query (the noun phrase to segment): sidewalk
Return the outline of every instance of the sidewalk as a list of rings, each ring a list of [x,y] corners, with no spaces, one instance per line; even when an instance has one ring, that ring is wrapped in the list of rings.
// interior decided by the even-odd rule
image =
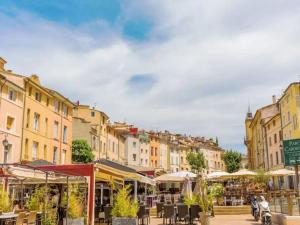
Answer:
[[[261,223],[259,222],[255,222],[252,216],[250,214],[248,215],[219,215],[211,219],[211,221],[210,225],[261,225]],[[163,224],[163,220],[152,216],[150,225],[161,225]],[[200,224],[199,222],[197,225]],[[183,224],[185,223],[180,223]]]

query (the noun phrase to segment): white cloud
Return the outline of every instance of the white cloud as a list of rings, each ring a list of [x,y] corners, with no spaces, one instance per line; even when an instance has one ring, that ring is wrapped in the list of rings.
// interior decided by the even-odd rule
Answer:
[[[190,134],[213,137],[218,136],[221,144],[227,147],[234,146],[242,146],[244,131],[244,118],[249,100],[253,109],[270,103],[272,94],[280,94],[290,81],[295,81],[300,70],[299,58],[300,54],[299,35],[300,4],[295,3],[251,1],[251,4],[240,1],[197,1],[130,1],[124,5],[124,18],[145,15],[153,20],[154,26],[148,41],[136,42],[126,40],[120,33],[120,29],[113,30],[105,21],[97,21],[77,27],[73,27],[50,22],[21,11],[16,12],[16,17],[12,18],[4,14],[0,15],[1,25],[0,48],[1,56],[7,59],[8,63],[7,67],[21,73],[29,74],[37,73],[45,85],[58,90],[74,101],[78,99],[83,103],[95,104],[111,116],[112,120],[126,120],[146,129],[168,130]],[[151,74],[156,81],[149,91],[138,94],[129,91],[128,81],[134,74]]]

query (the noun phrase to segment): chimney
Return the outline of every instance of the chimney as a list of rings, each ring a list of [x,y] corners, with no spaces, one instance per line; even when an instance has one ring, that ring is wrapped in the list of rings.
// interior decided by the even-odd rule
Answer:
[[[0,71],[5,71],[4,66],[7,62],[2,58],[0,56]]]
[[[273,105],[274,104],[276,103],[276,95],[273,95],[272,98]]]

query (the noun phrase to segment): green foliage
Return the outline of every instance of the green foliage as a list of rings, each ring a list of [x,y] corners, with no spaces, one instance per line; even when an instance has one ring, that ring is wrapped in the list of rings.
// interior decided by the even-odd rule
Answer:
[[[196,195],[192,195],[191,197],[186,197],[188,196],[184,197],[184,203],[189,206],[193,205],[198,203],[198,199]]]
[[[130,186],[128,185],[119,190],[116,196],[114,204],[112,211],[112,216],[115,217],[126,217],[133,218],[137,216],[138,208],[138,203],[135,201],[131,200],[129,194],[129,190]]]
[[[56,225],[56,210],[52,208],[55,202],[56,201],[48,196],[46,187],[37,187],[30,197],[30,199],[28,200],[26,205],[28,209],[32,211],[36,211],[43,212],[42,221],[42,225]]]
[[[227,170],[227,172],[231,173],[234,172],[238,171],[240,169],[241,163],[242,158],[241,153],[235,151],[229,150],[231,151],[226,151],[223,157],[223,159],[225,163]]]
[[[206,163],[205,158],[202,152],[194,153],[196,152],[189,152],[187,156],[187,160],[189,164],[191,167],[191,169],[197,173],[201,173],[206,167]]]
[[[69,201],[68,210],[67,212],[68,218],[74,219],[83,217],[83,207],[82,209],[83,201],[83,197],[81,193],[79,191],[78,185],[70,185],[69,188]],[[65,191],[61,202],[61,206],[65,208],[67,207],[67,194]]]
[[[210,189],[210,193],[214,198],[218,198],[222,197],[224,193],[224,189],[223,185],[218,183],[214,183],[212,187]]]
[[[260,188],[266,189],[267,188],[267,184],[271,176],[262,169],[258,169],[256,172],[258,173],[256,174],[254,179],[257,184],[258,184]]]
[[[2,212],[7,212],[11,211],[12,208],[11,201],[10,201],[8,193],[2,189],[0,189],[0,210],[4,211]]]
[[[94,159],[94,155],[91,148],[88,144],[86,140],[74,140],[72,143],[72,158],[73,162],[86,163],[92,162]]]
[[[200,207],[203,212],[207,213],[213,210],[213,196],[212,194],[208,194],[208,186],[206,182],[201,179],[203,178],[198,177],[198,185],[199,191],[198,189],[199,194],[198,198],[199,204]]]

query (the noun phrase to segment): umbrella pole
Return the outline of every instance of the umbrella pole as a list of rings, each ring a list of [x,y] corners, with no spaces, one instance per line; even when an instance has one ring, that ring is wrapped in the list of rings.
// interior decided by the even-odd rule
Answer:
[[[299,191],[300,193],[299,188],[299,170],[298,165],[295,165],[295,169],[296,181],[295,187],[297,195],[298,198],[299,196]]]

